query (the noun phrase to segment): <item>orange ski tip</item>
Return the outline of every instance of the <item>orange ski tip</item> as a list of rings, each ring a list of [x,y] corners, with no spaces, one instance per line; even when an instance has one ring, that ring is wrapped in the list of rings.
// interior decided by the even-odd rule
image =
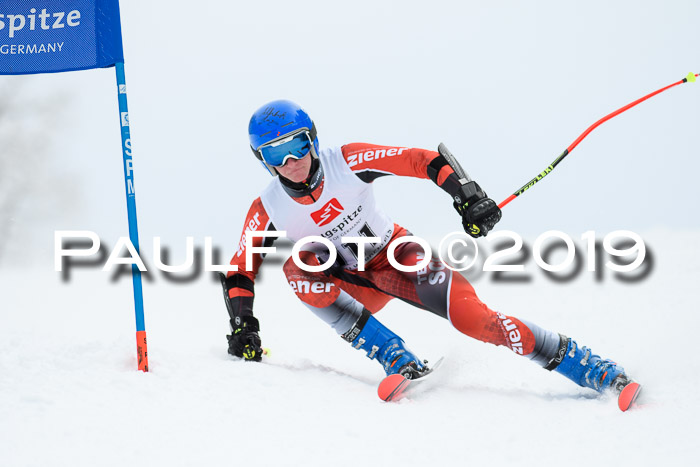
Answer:
[[[618,406],[620,410],[624,412],[628,410],[634,403],[638,397],[641,390],[640,383],[632,382],[623,388],[621,392],[618,397]]]
[[[399,399],[401,396],[404,390],[408,385],[410,381],[398,374],[393,374],[386,377],[379,386],[377,391],[380,399],[386,402]]]

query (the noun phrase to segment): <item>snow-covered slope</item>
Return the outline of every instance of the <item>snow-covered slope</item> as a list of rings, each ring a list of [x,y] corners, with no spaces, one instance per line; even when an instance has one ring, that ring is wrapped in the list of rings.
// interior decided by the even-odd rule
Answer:
[[[447,357],[433,388],[417,397],[388,405],[376,397],[376,385],[383,373],[378,365],[348,346],[297,301],[276,268],[267,269],[255,300],[264,342],[273,352],[264,364],[243,363],[226,355],[227,319],[218,284],[206,279],[190,285],[172,285],[159,279],[144,286],[151,373],[136,372],[132,306],[128,279],[112,285],[106,272],[79,270],[68,284],[48,269],[0,271],[0,464],[4,466],[359,465],[625,465],[679,465],[694,457],[700,411],[696,393],[699,368],[695,338],[698,327],[698,233],[662,233],[644,237],[654,249],[656,264],[653,274],[642,284],[628,285],[609,279],[598,285],[585,275],[564,286],[540,279],[529,285],[496,286],[483,278],[475,286],[489,306],[572,336],[605,356],[615,358],[645,385],[645,407],[622,414],[611,396],[601,398],[502,349],[468,339],[437,317],[393,301],[377,316],[397,331],[422,358]]]

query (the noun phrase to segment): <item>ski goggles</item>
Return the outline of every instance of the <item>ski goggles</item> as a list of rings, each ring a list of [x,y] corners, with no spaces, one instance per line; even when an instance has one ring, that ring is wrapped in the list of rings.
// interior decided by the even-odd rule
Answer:
[[[273,167],[283,167],[290,158],[298,160],[308,155],[311,149],[312,143],[310,135],[306,129],[301,131],[263,145],[257,149],[266,164]]]

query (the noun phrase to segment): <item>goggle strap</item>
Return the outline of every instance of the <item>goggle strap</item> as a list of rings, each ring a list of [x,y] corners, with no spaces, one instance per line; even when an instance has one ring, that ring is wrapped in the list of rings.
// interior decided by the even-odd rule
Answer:
[[[257,150],[251,145],[250,147],[253,153],[258,160],[263,161],[262,156],[258,150]]]
[[[315,124],[312,120],[312,127],[309,132],[310,137],[312,146],[317,137],[317,131],[315,125]]]

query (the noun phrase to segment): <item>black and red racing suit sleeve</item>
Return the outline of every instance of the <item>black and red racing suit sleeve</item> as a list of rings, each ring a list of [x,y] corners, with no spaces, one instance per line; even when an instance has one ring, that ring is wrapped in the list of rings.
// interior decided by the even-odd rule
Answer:
[[[364,143],[352,143],[345,145],[341,148],[345,161],[351,169],[359,178],[367,183],[371,183],[377,178],[390,175],[406,176],[426,179],[430,179],[437,185],[453,197],[461,185],[457,176],[444,158],[437,152],[424,149],[392,146],[383,146]]]
[[[237,266],[238,270],[228,272],[223,282],[225,294],[229,302],[228,310],[232,320],[236,317],[253,316],[254,288],[254,282],[265,255],[257,252],[253,254],[251,264],[246,262],[246,233],[250,231],[275,231],[267,213],[264,208],[259,196],[252,204],[248,212],[236,252],[231,259],[230,264]],[[252,241],[252,247],[271,246],[274,241],[275,237],[255,237]]]

